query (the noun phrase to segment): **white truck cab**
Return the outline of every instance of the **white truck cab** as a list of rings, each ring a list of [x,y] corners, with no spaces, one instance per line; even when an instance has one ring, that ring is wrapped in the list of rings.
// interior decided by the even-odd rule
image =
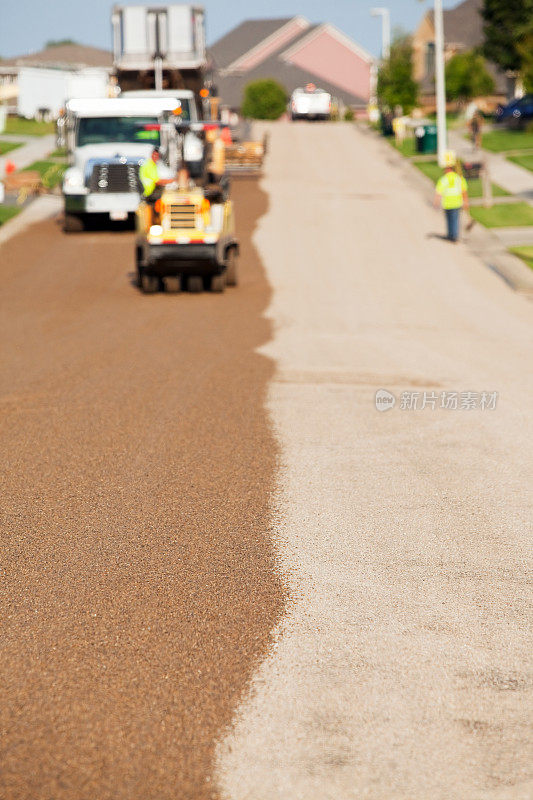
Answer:
[[[63,191],[65,207],[65,231],[82,230],[85,221],[89,215],[102,214],[113,220],[125,219],[136,211],[142,195],[142,187],[139,177],[139,168],[143,161],[149,157],[154,146],[161,146],[161,121],[177,109],[179,101],[173,97],[72,100],[67,103],[67,144],[71,165],[66,171],[63,184]]]

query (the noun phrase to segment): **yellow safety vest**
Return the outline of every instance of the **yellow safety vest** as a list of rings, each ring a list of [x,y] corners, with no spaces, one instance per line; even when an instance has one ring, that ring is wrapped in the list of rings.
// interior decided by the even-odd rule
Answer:
[[[159,174],[157,164],[150,158],[145,161],[141,166],[139,172],[139,176],[144,188],[144,196],[147,197],[151,195],[155,188],[159,179]]]
[[[467,192],[467,185],[466,180],[455,172],[449,172],[442,176],[437,183],[436,188],[436,192],[442,197],[442,209],[449,210],[463,207],[463,192]]]

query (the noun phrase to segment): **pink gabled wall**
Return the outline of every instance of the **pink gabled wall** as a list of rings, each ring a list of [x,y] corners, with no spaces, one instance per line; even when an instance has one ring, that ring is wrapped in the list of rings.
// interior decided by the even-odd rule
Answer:
[[[290,43],[294,38],[302,33],[310,25],[304,21],[299,19],[294,19],[279,31],[279,33],[273,35],[271,39],[251,51],[249,55],[239,59],[235,62],[233,68],[239,71],[247,71],[255,67],[286,44]]]
[[[349,48],[327,31],[322,31],[307,42],[303,42],[301,47],[286,58],[289,62],[367,101],[370,99],[371,74],[371,64]]]

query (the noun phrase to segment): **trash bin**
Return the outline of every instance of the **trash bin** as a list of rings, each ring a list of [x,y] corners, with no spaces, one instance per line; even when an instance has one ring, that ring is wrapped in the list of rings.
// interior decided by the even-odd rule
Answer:
[[[425,130],[424,126],[420,125],[415,128],[415,149],[417,153],[424,153],[424,146]]]
[[[431,154],[437,152],[437,127],[434,125],[424,125],[424,136],[422,140],[422,152],[426,154]]]

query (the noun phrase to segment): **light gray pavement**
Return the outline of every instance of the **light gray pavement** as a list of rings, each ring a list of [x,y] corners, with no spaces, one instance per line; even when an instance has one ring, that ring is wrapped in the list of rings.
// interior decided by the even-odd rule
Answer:
[[[277,376],[270,389],[268,404],[280,445],[280,470],[272,526],[280,567],[291,597],[267,660],[260,666],[233,724],[218,749],[218,782],[224,800],[529,800],[533,797],[532,750],[531,521],[533,474],[533,377],[531,367],[533,327],[531,302],[513,291],[462,245],[454,246],[428,235],[442,230],[443,220],[405,180],[405,171],[395,158],[384,159],[381,143],[348,125],[274,124],[263,184],[271,203],[257,230],[256,241],[274,291],[269,314],[275,325],[275,338],[263,351],[277,363]],[[396,394],[434,392],[439,400],[443,391],[498,391],[496,410],[399,410],[377,413],[373,397],[380,387]]]
[[[63,203],[62,198],[52,195],[42,195],[31,201],[17,216],[0,226],[0,245],[25,229],[27,229],[30,225],[60,214],[63,207]]]
[[[533,173],[526,169],[506,159],[503,155],[485,150],[472,151],[471,143],[467,140],[457,131],[450,130],[448,134],[449,146],[466,159],[471,159],[480,155],[488,162],[491,180],[509,192],[528,202],[533,203]]]
[[[0,158],[0,179],[5,175],[5,164],[7,160],[11,161],[15,166],[17,170],[25,168],[37,160],[40,160],[44,158],[55,149],[55,136],[52,134],[43,136],[27,138],[26,143],[22,146]]]

